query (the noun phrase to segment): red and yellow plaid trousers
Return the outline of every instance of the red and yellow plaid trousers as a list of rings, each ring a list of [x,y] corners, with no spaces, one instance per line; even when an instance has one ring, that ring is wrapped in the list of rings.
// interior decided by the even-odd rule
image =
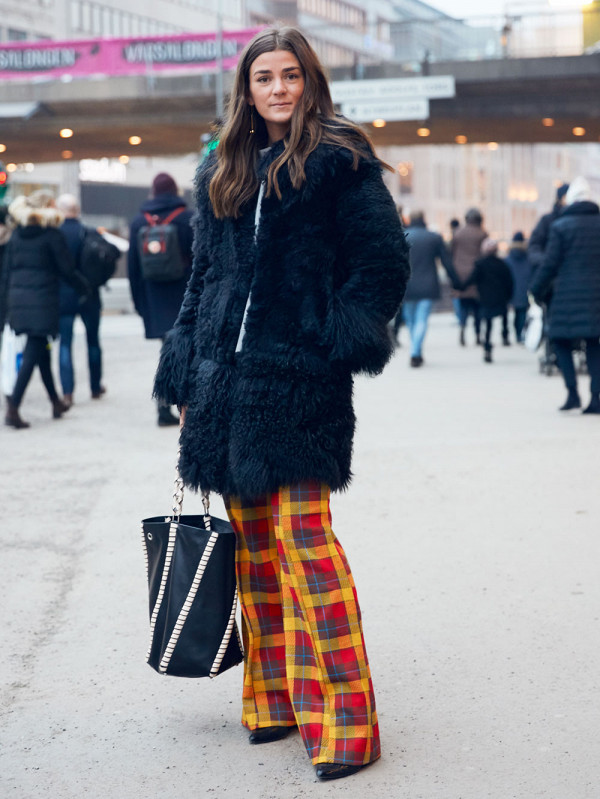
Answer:
[[[355,586],[343,549],[332,531],[328,486],[310,482],[281,489],[250,503],[226,496],[227,511],[237,537],[236,563],[245,650],[242,723],[251,730],[263,727],[297,725],[312,763],[366,764],[380,757],[379,733],[374,697]]]

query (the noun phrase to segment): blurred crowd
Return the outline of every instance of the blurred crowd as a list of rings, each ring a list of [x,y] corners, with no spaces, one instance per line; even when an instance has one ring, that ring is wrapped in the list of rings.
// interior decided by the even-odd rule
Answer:
[[[162,340],[175,322],[191,270],[192,254],[191,214],[172,177],[161,172],[153,180],[149,196],[131,223],[129,241],[119,239],[103,230],[90,228],[83,224],[77,199],[68,193],[55,198],[51,192],[42,190],[19,196],[7,207],[0,207],[0,324],[2,392],[6,401],[5,424],[18,430],[31,426],[21,415],[21,405],[34,372],[38,369],[49,399],[53,419],[60,419],[73,405],[76,381],[72,352],[75,319],[80,318],[86,333],[90,395],[92,400],[100,400],[105,394],[100,328],[102,316],[101,288],[114,273],[122,250],[128,253],[128,271],[134,307],[143,320],[146,338]],[[157,402],[157,421],[160,426],[179,425],[179,419],[165,403]],[[53,373],[51,353],[52,342],[59,339],[59,363],[60,396]]]
[[[507,246],[489,236],[481,213],[477,208],[468,209],[462,223],[457,219],[450,220],[450,241],[427,228],[425,212],[415,210],[404,221],[410,246],[411,275],[403,304],[393,323],[393,334],[399,346],[401,325],[406,325],[410,339],[410,366],[417,368],[425,365],[423,351],[429,316],[435,303],[441,296],[439,273],[443,268],[452,287],[453,304],[459,327],[459,346],[468,344],[468,323],[471,318],[475,344],[482,346],[484,363],[493,364],[494,323],[497,318],[502,345],[525,344],[532,350],[542,349],[545,370],[555,367],[562,373],[568,395],[560,410],[565,411],[581,408],[574,353],[590,376],[590,397],[583,414],[600,414],[600,209],[585,178],[579,176],[570,185],[563,183],[558,188],[552,209],[538,221],[528,240],[523,231],[516,231]]]
[[[97,401],[105,395],[100,328],[102,316],[101,287],[112,276],[122,250],[127,252],[129,282],[134,306],[143,321],[146,338],[163,340],[177,317],[191,269],[193,247],[190,212],[172,176],[162,172],[153,179],[148,197],[131,223],[129,241],[119,248],[102,229],[96,230],[84,226],[76,197],[65,193],[57,198],[44,189],[15,199],[8,208],[0,205],[0,338],[2,345],[2,390],[5,400],[5,424],[17,430],[30,427],[21,415],[21,405],[36,366],[48,395],[52,418],[59,419],[73,406],[76,381],[72,354],[74,323],[79,316],[86,332],[90,397]],[[494,346],[526,345],[541,352],[546,370],[559,369],[568,393],[560,411],[582,408],[577,375],[582,369],[590,375],[590,395],[583,414],[600,414],[600,210],[585,179],[581,177],[558,187],[553,207],[541,218],[528,238],[524,231],[515,231],[510,242],[499,242],[488,235],[481,211],[471,207],[462,220],[450,219],[448,239],[428,229],[425,211],[413,211],[404,221],[410,249],[411,276],[402,306],[391,325],[391,334],[399,348],[404,325],[410,337],[410,367],[424,367],[424,347],[430,314],[442,296],[442,284],[449,281],[458,327],[458,345],[465,348],[472,342],[480,346],[484,363],[494,363]],[[178,415],[162,402],[156,404],[158,426],[178,425]],[[51,345],[58,338],[60,395],[52,368]]]

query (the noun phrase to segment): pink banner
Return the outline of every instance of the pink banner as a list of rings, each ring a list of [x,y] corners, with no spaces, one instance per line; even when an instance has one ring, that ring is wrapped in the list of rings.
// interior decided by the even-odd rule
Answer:
[[[44,78],[55,79],[63,77],[82,78],[98,75],[112,76],[135,75],[163,72],[211,71],[216,68],[217,45],[215,33],[202,34],[185,34],[174,36],[80,40],[60,42],[55,41],[6,43],[0,44],[0,79],[27,80]],[[259,29],[248,29],[240,31],[224,31],[222,38],[223,67],[227,70],[234,68],[243,47]]]

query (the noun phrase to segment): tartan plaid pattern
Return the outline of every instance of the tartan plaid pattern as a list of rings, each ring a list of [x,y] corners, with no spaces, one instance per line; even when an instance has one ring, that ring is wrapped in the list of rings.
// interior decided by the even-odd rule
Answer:
[[[380,756],[378,723],[355,586],[343,549],[332,531],[328,486],[312,482],[283,488],[248,504],[233,497],[226,497],[227,512],[237,537],[236,563],[245,652],[242,723],[251,730],[262,727],[298,725],[304,743],[313,763],[367,764]]]

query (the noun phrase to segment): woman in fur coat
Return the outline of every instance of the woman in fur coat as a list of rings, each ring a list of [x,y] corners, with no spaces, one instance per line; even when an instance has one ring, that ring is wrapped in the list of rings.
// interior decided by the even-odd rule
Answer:
[[[17,225],[6,247],[0,294],[5,297],[8,323],[17,334],[28,334],[22,361],[11,397],[7,398],[5,424],[17,429],[28,428],[29,424],[20,417],[19,408],[35,367],[39,367],[41,377],[51,402],[53,417],[58,418],[70,407],[58,397],[51,369],[49,338],[55,338],[59,332],[59,280],[64,279],[83,296],[91,290],[84,277],[77,271],[65,238],[58,228],[64,216],[56,209],[52,193],[40,189],[28,197],[18,196],[9,207],[9,214]]]
[[[329,492],[348,486],[355,419],[352,404],[352,378],[355,373],[379,374],[394,350],[386,327],[402,300],[409,270],[404,236],[394,204],[381,178],[382,165],[361,129],[335,115],[322,67],[303,34],[291,27],[259,32],[241,55],[229,108],[218,146],[199,169],[196,184],[195,250],[193,270],[177,322],[165,341],[155,382],[155,396],[182,409],[180,473],[186,485],[223,494],[237,541],[237,579],[242,608],[245,661],[242,722],[250,731],[250,744],[279,740],[297,727],[320,780],[337,779],[354,773],[380,756],[377,716],[354,584],[345,555],[331,528]]]

